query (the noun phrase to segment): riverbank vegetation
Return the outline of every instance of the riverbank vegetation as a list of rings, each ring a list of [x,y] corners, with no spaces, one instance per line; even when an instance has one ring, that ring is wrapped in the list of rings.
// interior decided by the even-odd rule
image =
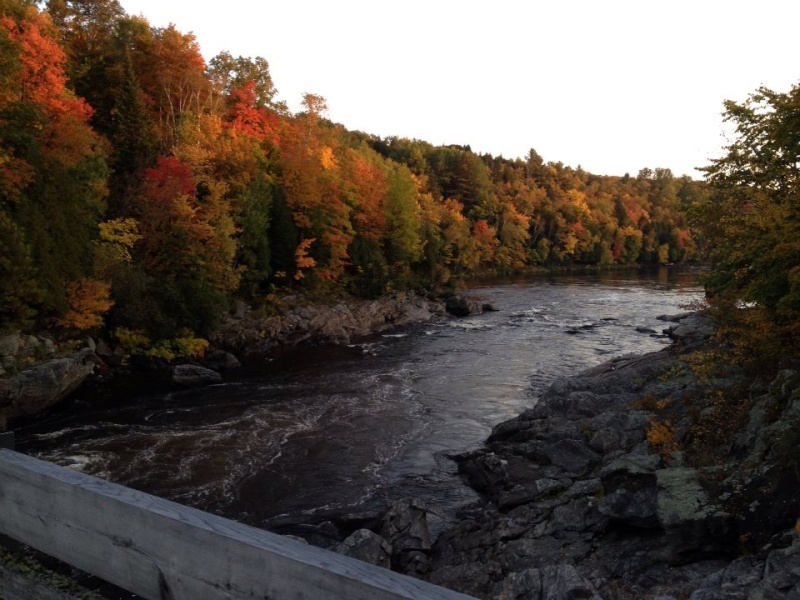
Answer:
[[[734,127],[735,133],[723,156],[706,166],[707,198],[696,205],[694,222],[701,236],[708,241],[707,256],[711,269],[705,283],[707,295],[718,321],[718,335],[725,347],[730,349],[738,362],[754,373],[770,377],[788,357],[796,357],[800,347],[800,203],[800,87],[795,85],[787,92],[777,92],[764,88],[757,89],[744,103],[726,101],[724,119]]]
[[[194,37],[173,27],[153,28],[143,17],[127,15],[115,0],[0,1],[0,329],[59,327],[66,332],[106,329],[155,341],[208,335],[234,298],[261,306],[284,294],[377,296],[399,289],[434,290],[479,271],[510,272],[532,266],[601,265],[687,261],[698,257],[698,244],[685,214],[703,198],[705,185],[662,168],[644,169],[634,176],[603,176],[543,159],[532,149],[524,159],[480,155],[463,146],[435,146],[420,140],[385,138],[354,131],[325,119],[326,101],[316,94],[304,95],[304,110],[293,115],[279,99],[266,60],[221,53],[206,63]]]

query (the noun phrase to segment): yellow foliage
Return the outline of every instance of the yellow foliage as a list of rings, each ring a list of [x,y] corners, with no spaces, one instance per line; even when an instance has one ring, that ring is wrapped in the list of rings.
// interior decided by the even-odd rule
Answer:
[[[322,167],[326,170],[331,170],[335,168],[336,164],[332,148],[325,146],[319,150],[320,160]]]
[[[103,316],[114,304],[110,297],[111,287],[110,283],[87,278],[82,278],[66,285],[66,289],[70,310],[59,320],[59,324],[64,327],[77,329],[82,331],[101,326],[103,322]]]
[[[113,334],[122,347],[126,354],[143,354],[151,347],[151,341],[147,335],[141,330],[134,330],[123,327],[121,327],[114,330]]]
[[[207,350],[209,345],[207,340],[200,338],[195,338],[190,332],[186,332],[186,336],[175,338],[162,340],[146,351],[145,355],[170,361],[180,357],[195,358],[202,358]]]
[[[195,338],[193,332],[184,329],[179,333],[179,337],[161,340],[154,344],[146,334],[139,330],[133,330],[122,327],[114,330],[114,336],[118,341],[127,355],[144,355],[171,361],[178,357],[201,358],[205,355],[210,343],[202,338]]]
[[[141,237],[138,230],[139,224],[137,220],[133,218],[121,218],[119,219],[113,219],[99,224],[99,237],[101,241],[113,247],[121,260],[126,263],[130,263],[132,258],[130,254],[130,250]]]

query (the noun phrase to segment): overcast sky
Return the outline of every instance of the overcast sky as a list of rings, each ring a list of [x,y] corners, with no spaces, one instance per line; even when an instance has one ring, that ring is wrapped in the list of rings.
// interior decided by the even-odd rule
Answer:
[[[473,150],[516,159],[533,147],[546,161],[557,161],[598,174],[636,174],[641,168],[670,167],[676,175],[701,176],[693,169],[720,155],[724,141],[721,115],[725,98],[742,101],[761,84],[781,92],[800,82],[800,3],[795,0],[547,0],[405,0],[399,3],[376,0],[226,0],[220,3],[191,0],[119,0],[129,14],[145,16],[154,27],[174,23],[180,31],[194,33],[207,60],[225,49],[236,55],[266,58],[280,98],[297,112],[303,91],[326,97],[330,119],[356,131],[421,139],[436,144],[469,144]]]

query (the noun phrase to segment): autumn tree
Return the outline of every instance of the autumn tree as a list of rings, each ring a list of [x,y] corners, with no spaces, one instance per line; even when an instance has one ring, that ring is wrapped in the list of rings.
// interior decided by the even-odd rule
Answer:
[[[710,189],[709,197],[699,206],[698,216],[704,239],[711,241],[707,247],[713,270],[707,280],[707,292],[718,302],[734,305],[740,301],[750,303],[771,320],[784,326],[795,335],[800,311],[800,190],[800,137],[797,126],[800,121],[800,87],[794,85],[788,92],[780,93],[761,87],[743,103],[726,101],[724,119],[735,127],[735,136],[722,157],[714,160],[704,169]]]
[[[253,58],[240,56],[235,57],[229,52],[223,51],[209,61],[208,74],[213,90],[216,95],[215,102],[233,99],[235,91],[250,85],[253,96],[253,105],[258,108],[269,108],[283,113],[287,111],[285,103],[276,100],[277,92],[270,73],[268,61],[262,57]]]
[[[227,226],[220,227],[220,209],[213,205],[219,198],[206,198],[205,194],[214,195],[214,190],[201,190],[188,164],[175,157],[159,157],[155,166],[145,171],[143,184],[135,207],[141,238],[135,247],[137,265],[142,269],[137,283],[149,297],[148,304],[156,303],[158,310],[150,315],[129,311],[124,315],[134,326],[148,331],[156,338],[172,337],[182,327],[198,333],[208,332],[224,310],[226,293],[232,291],[238,283],[236,273],[231,270],[232,250]],[[139,301],[142,290],[129,286],[127,300],[133,308]]]
[[[40,306],[46,315],[67,310],[66,283],[86,275],[91,269],[92,242],[96,235],[96,224],[104,209],[106,170],[104,141],[89,127],[92,108],[67,88],[66,57],[57,40],[57,33],[48,17],[31,6],[16,3],[16,10],[8,9],[0,18],[0,41],[7,51],[1,71],[5,80],[4,90],[0,95],[0,156],[8,156],[8,162],[0,168],[12,166],[17,173],[4,183],[0,209],[15,225],[31,253],[42,293]]]

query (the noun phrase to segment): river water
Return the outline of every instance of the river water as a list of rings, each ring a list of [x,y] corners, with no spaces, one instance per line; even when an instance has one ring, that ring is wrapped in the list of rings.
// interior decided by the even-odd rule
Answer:
[[[681,312],[686,304],[702,296],[696,272],[663,268],[649,271],[542,277],[478,286],[470,293],[494,305],[499,311],[461,319],[448,319],[397,330],[345,347],[303,349],[260,359],[227,377],[223,384],[197,390],[165,391],[165,387],[125,379],[99,389],[87,388],[70,400],[17,429],[18,449],[43,459],[253,525],[279,530],[295,524],[406,496],[422,498],[442,517],[436,529],[446,526],[458,509],[475,501],[475,493],[461,483],[450,455],[480,446],[495,425],[531,406],[540,392],[556,376],[569,375],[619,355],[657,350],[669,342],[644,330],[662,331],[667,325],[656,317]]]

